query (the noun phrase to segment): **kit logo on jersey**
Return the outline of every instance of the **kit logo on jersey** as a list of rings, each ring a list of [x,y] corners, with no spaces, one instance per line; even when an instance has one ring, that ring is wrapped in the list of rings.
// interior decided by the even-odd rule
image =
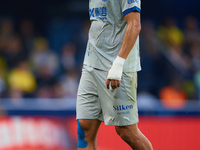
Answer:
[[[127,3],[130,4],[135,2],[138,3],[140,1],[138,0],[127,0]]]
[[[92,18],[98,17],[103,20],[107,20],[107,8],[105,7],[97,7],[99,8],[95,8],[89,9],[90,17],[94,17]]]

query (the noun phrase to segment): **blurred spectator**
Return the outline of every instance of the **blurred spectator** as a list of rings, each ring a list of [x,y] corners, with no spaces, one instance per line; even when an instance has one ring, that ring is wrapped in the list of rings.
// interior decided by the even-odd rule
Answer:
[[[5,83],[2,72],[0,69],[0,99],[2,96],[2,94],[5,90]]]
[[[57,77],[55,77],[55,71],[57,70],[58,66],[57,66],[58,64],[57,59],[58,59],[54,53],[48,50],[46,52],[46,49],[43,53],[43,51],[39,52],[41,51],[36,52],[33,58],[33,59],[35,63],[32,64],[36,64],[34,66],[36,75],[37,87],[38,85],[36,95],[39,98],[53,98],[54,96],[53,90],[54,86],[57,82]],[[52,65],[54,66],[51,66]]]
[[[11,70],[11,71],[8,77],[8,81],[10,89],[15,89],[13,90],[21,91],[26,94],[30,93],[34,93],[34,92],[36,88],[36,81],[34,76],[31,71],[30,71],[28,62],[26,61],[20,61],[22,62],[18,63],[17,67]]]
[[[21,61],[27,58],[28,53],[25,50],[23,46],[21,38],[18,36],[13,36],[9,38],[7,42],[7,45],[3,51],[3,56],[5,59],[7,63],[9,69],[13,69],[11,68],[16,67],[16,63],[17,64]]]
[[[47,99],[54,98],[58,99],[61,98],[65,98],[65,95],[64,90],[61,83],[56,81],[52,84],[48,85],[43,85],[39,86],[36,93],[36,97],[38,98],[42,98]]]
[[[55,98],[65,98],[65,93],[61,82],[56,82],[58,83],[54,84],[53,91],[54,95],[52,96]]]
[[[179,78],[177,77],[173,77],[175,78],[171,79],[170,85],[162,88],[160,91],[160,99],[162,103],[166,108],[179,109],[183,108],[186,105],[187,99],[186,93],[183,91],[181,82]]]
[[[5,50],[8,45],[8,41],[14,34],[14,25],[12,21],[12,20],[7,18],[7,19],[2,20],[0,26],[0,52],[4,50]]]
[[[148,110],[152,110],[157,106],[158,102],[157,98],[153,95],[147,91],[142,91],[138,93],[137,100],[137,104],[139,109]]]
[[[48,86],[41,86],[39,87],[38,88],[36,93],[36,97],[38,98],[47,99],[53,98],[52,88]]]
[[[193,81],[194,80],[185,79],[183,82],[183,87],[182,87],[186,94],[188,99],[191,100],[196,99],[196,94],[195,85]]]
[[[75,58],[76,52],[77,51],[76,46],[72,43],[68,43],[64,45],[62,49],[61,62],[63,69],[66,71],[70,70],[77,67],[76,64],[77,66]]]
[[[72,70],[68,70],[68,71],[63,77],[61,80],[62,87],[63,89],[65,99],[66,98],[76,98],[77,93],[78,85],[79,80],[77,74],[75,70],[71,69]]]
[[[195,74],[194,78],[194,82],[197,89],[198,100],[199,99],[200,101],[200,70]]]
[[[20,27],[19,31],[20,29],[20,34],[23,40],[25,47],[28,51],[29,53],[32,49],[33,51],[35,36],[35,34],[33,22],[31,20],[25,19],[27,20],[22,20],[20,23],[20,25],[19,29]]]
[[[200,32],[198,26],[198,22],[196,18],[192,16],[190,16],[186,18],[185,21],[185,27],[184,31],[185,37],[185,44],[187,49],[193,45],[193,43],[199,43],[200,41]]]
[[[37,82],[38,87],[53,87],[55,83],[56,85],[57,81],[56,76],[55,78],[51,69],[47,64],[46,66],[44,65],[42,66],[41,66],[39,71],[38,71],[36,76]]]
[[[184,40],[184,35],[182,31],[176,26],[174,19],[170,18],[166,18],[164,21],[164,25],[160,26],[158,30],[158,35],[161,40],[162,38],[162,41],[171,47],[173,47],[175,49],[183,44]]]
[[[181,47],[177,47],[176,51],[173,49],[172,48],[168,49],[169,50],[164,52],[164,53],[166,57],[172,65],[173,65],[176,70],[182,74],[182,76],[186,76],[185,77],[190,75],[191,70],[190,65],[190,61],[189,57],[184,54],[183,52],[183,48]],[[179,53],[176,52],[178,51]],[[171,70],[170,72],[172,72]]]
[[[20,90],[14,87],[11,87],[8,92],[8,99],[9,97],[12,101],[12,102],[16,103],[15,104],[20,102],[20,101],[23,97],[23,92]]]
[[[49,74],[55,74],[56,72],[59,68],[59,63],[57,55],[52,51],[49,48],[48,41],[44,38],[40,37],[35,40],[33,53],[31,55],[31,60],[33,67],[34,70],[36,74],[41,71],[41,69],[45,68],[46,69],[49,71]]]
[[[4,77],[8,70],[7,63],[5,59],[1,56],[0,57],[0,70],[2,77]]]
[[[191,44],[189,51],[190,51],[191,63],[191,67],[194,72],[198,71],[199,69],[200,71],[200,43],[196,43],[198,42]]]

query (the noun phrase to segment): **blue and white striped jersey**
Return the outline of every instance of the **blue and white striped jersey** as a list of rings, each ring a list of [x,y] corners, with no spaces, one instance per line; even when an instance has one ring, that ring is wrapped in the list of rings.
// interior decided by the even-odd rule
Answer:
[[[89,0],[89,13],[91,22],[91,26],[89,32],[89,37],[88,41],[85,55],[84,64],[98,69],[108,71],[111,67],[112,63],[117,56],[120,50],[125,32],[127,27],[127,24],[124,17],[127,14],[133,11],[136,11],[140,12],[141,8],[141,0]],[[139,36],[136,42],[124,64],[123,72],[135,72],[141,70],[140,62],[139,45]]]

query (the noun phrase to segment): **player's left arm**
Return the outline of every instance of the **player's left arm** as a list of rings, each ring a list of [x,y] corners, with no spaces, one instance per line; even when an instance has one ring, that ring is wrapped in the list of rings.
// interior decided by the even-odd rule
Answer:
[[[140,13],[138,12],[131,12],[126,15],[125,14],[125,19],[128,25],[125,33],[121,48],[119,52],[118,56],[125,59],[127,58],[135,43],[140,32],[141,28],[140,17]]]
[[[111,84],[112,89],[115,89],[119,87],[122,74],[123,66],[124,62],[128,56],[134,45],[140,32],[141,28],[140,17],[140,13],[136,11],[135,12],[131,12],[127,14],[124,16],[127,23],[127,29],[126,29],[122,44],[122,45],[117,57],[113,63],[112,67],[111,68],[108,73],[106,83],[107,88],[109,89],[109,85]]]

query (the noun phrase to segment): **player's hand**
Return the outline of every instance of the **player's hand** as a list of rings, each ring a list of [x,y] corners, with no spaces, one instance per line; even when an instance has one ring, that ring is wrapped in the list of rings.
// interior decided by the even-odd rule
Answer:
[[[125,59],[118,56],[117,57],[114,61],[111,68],[110,69],[107,74],[107,79],[105,83],[108,90],[110,85],[111,84],[112,89],[116,89],[116,88],[120,87],[120,83],[122,75],[123,65],[125,61]]]
[[[114,90],[119,87],[120,87],[120,82],[122,74],[122,68],[117,67],[119,68],[115,67],[117,66],[112,66],[110,70],[108,71],[107,76],[106,82],[105,82],[107,89],[110,89],[110,84],[112,88]]]
[[[106,86],[108,90],[110,87],[110,83],[113,90],[114,90],[118,88],[119,86],[120,88],[120,84],[121,82],[119,80],[107,79],[105,83],[106,83]]]

